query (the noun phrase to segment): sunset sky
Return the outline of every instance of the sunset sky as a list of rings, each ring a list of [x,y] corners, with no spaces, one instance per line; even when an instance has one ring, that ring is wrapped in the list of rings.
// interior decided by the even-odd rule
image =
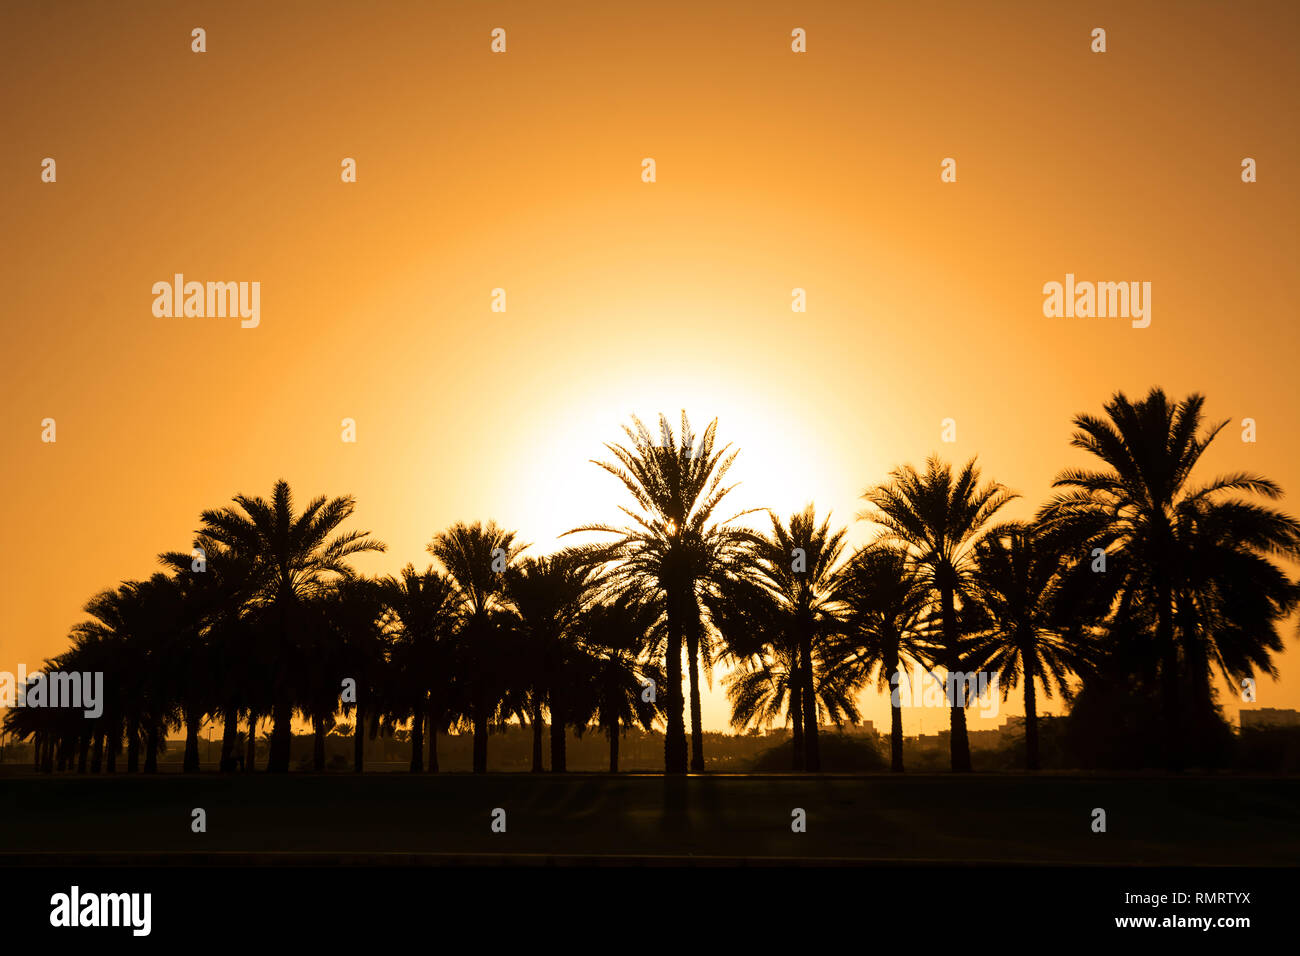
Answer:
[[[1099,411],[1113,391],[1205,392],[1211,420],[1231,419],[1199,473],[1256,470],[1284,486],[1286,511],[1300,513],[1297,384],[1300,179],[1300,4],[1020,4],[993,11],[967,3],[660,3],[502,2],[7,4],[0,14],[0,156],[5,344],[0,502],[0,671],[56,655],[93,592],[156,571],[159,551],[187,548],[200,511],[289,479],[301,504],[318,493],[358,497],[354,528],[371,530],[390,550],[357,562],[367,574],[426,564],[431,535],[457,520],[495,519],[546,553],[568,527],[618,519],[623,489],[593,464],[631,415],[719,419],[719,438],[740,448],[731,512],[760,505],[788,514],[811,500],[867,541],[859,495],[900,463],[978,455],[983,471],[1023,494],[1005,517],[1032,515],[1059,469],[1086,459],[1068,447],[1073,414]],[[1042,286],[1069,273],[1081,280],[1151,282],[1152,325],[1135,330],[1126,319],[1044,318]],[[178,272],[195,281],[260,281],[261,325],[243,330],[236,318],[155,318],[151,287]],[[1300,651],[1290,624],[1280,683],[1260,682],[1258,706],[1300,707]],[[705,703],[706,729],[724,729],[729,709],[717,683]],[[869,696],[864,717],[887,726],[888,700]],[[339,181],[343,157],[357,159],[357,183]],[[1107,53],[1090,52],[1092,28],[1107,29]],[[493,27],[507,30],[507,53],[489,51]],[[1258,183],[1241,182],[1242,158],[1258,161]],[[207,53],[191,53],[192,28],[207,29]],[[1258,442],[1241,442],[1241,418],[1257,420]],[[793,28],[807,30],[807,54],[790,52]],[[957,160],[957,183],[939,181],[944,157]],[[342,419],[356,419],[357,443],[340,441]],[[41,182],[43,158],[57,160],[57,183]],[[793,288],[807,290],[807,313],[791,312]],[[924,713],[926,733],[947,727],[945,714]],[[44,418],[57,420],[57,443],[40,441]],[[492,289],[506,289],[507,312],[491,312]],[[656,159],[657,182],[641,182],[644,157]],[[942,419],[956,420],[957,441],[941,442]]]

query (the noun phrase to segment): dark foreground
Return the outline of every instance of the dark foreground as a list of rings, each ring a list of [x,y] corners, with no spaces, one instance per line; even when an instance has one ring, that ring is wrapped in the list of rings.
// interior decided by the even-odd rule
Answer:
[[[649,775],[270,775],[46,776],[11,772],[0,778],[0,865],[321,864],[711,864],[875,864],[1175,866],[1294,866],[1300,859],[1300,778],[1018,775],[704,776],[671,779]],[[206,833],[192,832],[193,810],[206,812]],[[806,833],[791,832],[795,809],[806,812]],[[1106,832],[1093,831],[1094,809],[1105,810]],[[496,809],[504,811],[505,832],[492,831]]]

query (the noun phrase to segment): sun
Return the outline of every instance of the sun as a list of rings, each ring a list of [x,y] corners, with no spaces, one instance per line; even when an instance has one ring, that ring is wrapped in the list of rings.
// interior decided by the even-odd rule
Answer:
[[[747,390],[700,386],[680,381],[673,386],[647,386],[631,391],[623,402],[594,407],[579,402],[548,409],[549,428],[530,435],[519,455],[530,464],[502,488],[503,500],[510,501],[509,517],[539,554],[590,537],[564,536],[569,530],[595,524],[623,527],[633,520],[620,507],[636,511],[639,506],[617,477],[593,462],[618,463],[606,444],[630,445],[624,429],[636,414],[654,432],[661,410],[677,433],[683,407],[697,440],[713,418],[719,419],[715,447],[729,446],[738,453],[724,480],[732,489],[714,514],[718,521],[746,512],[739,521],[761,529],[768,525],[767,508],[783,516],[803,508],[808,501],[816,501],[821,515],[844,490],[827,478],[844,474],[833,460],[835,444],[799,419],[794,412]]]

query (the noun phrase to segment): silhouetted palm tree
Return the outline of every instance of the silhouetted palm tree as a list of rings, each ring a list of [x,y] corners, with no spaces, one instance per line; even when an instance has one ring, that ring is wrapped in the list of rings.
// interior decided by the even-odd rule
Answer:
[[[820,770],[817,696],[814,691],[814,651],[840,631],[840,621],[835,617],[834,573],[844,546],[845,530],[831,531],[829,516],[818,526],[813,506],[810,502],[802,512],[791,516],[787,526],[769,511],[772,527],[770,535],[758,539],[758,562],[762,583],[769,588],[778,601],[779,625],[797,650],[796,667],[796,687],[801,695],[805,765],[794,769],[816,772]]]
[[[1285,514],[1234,495],[1246,493],[1277,500],[1282,492],[1270,479],[1247,473],[1234,473],[1194,486],[1190,474],[1225,422],[1205,424],[1200,394],[1172,403],[1160,388],[1154,388],[1136,404],[1119,391],[1104,406],[1106,417],[1078,414],[1071,444],[1098,457],[1104,470],[1066,469],[1054,480],[1054,487],[1065,488],[1043,508],[1039,519],[1058,547],[1070,554],[1079,569],[1091,569],[1094,552],[1105,551],[1106,572],[1096,576],[1094,586],[1119,600],[1122,595],[1148,602],[1155,610],[1155,646],[1159,661],[1165,747],[1169,770],[1181,770],[1184,760],[1182,721],[1180,655],[1193,670],[1206,671],[1195,661],[1217,656],[1226,673],[1237,679],[1263,664],[1271,671],[1270,652],[1281,647],[1275,626],[1296,601],[1288,579],[1271,559],[1300,556],[1300,524]],[[1239,609],[1255,605],[1257,630],[1217,626],[1211,608],[1226,600]],[[1180,612],[1199,606],[1201,612],[1183,618],[1190,626],[1179,628]],[[1219,652],[1219,638],[1237,648]]]
[[[1214,711],[1213,670],[1217,670],[1230,685],[1240,686],[1242,679],[1258,672],[1278,677],[1273,655],[1284,651],[1279,626],[1300,602],[1300,583],[1292,581],[1272,559],[1270,541],[1290,518],[1277,522],[1253,513],[1243,522],[1236,507],[1198,502],[1179,507],[1175,536],[1186,562],[1179,567],[1175,601],[1175,629],[1183,652],[1186,680],[1193,701],[1190,710],[1194,733],[1206,732]],[[1256,523],[1270,527],[1264,535],[1254,535],[1248,525]]]
[[[423,726],[428,728],[430,758],[427,770],[437,772],[437,733],[444,724],[447,702],[445,686],[450,677],[451,643],[458,625],[455,584],[450,578],[431,567],[420,573],[409,562],[398,577],[388,576],[379,581],[379,596],[394,619],[393,676],[405,686],[412,720],[412,772],[422,770]]]
[[[1055,691],[1070,699],[1069,675],[1084,673],[1088,664],[1088,643],[1076,609],[1063,601],[1066,561],[1031,524],[1012,522],[995,527],[977,544],[976,594],[989,623],[978,639],[980,647],[975,653],[982,669],[992,670],[1005,700],[1010,690],[1023,683],[1027,770],[1039,770],[1037,686],[1041,684],[1045,696],[1050,699]]]
[[[292,494],[286,481],[276,481],[270,500],[242,495],[233,498],[235,506],[203,511],[200,533],[230,549],[255,567],[264,587],[257,600],[272,609],[275,626],[271,750],[267,769],[283,773],[288,770],[294,695],[292,657],[302,623],[300,610],[303,600],[324,590],[332,581],[352,575],[347,559],[356,553],[385,550],[385,545],[369,537],[369,532],[335,532],[353,512],[356,501],[350,496],[314,498],[297,516],[294,511]]]
[[[885,544],[879,544],[858,550],[837,575],[835,587],[836,599],[844,605],[845,639],[856,652],[855,662],[862,668],[863,677],[874,682],[891,697],[891,771],[904,772],[901,697],[890,688],[902,686],[907,669],[925,663],[926,642],[932,626],[928,621],[931,598],[930,589],[911,563],[905,550]]]
[[[336,716],[341,706],[342,683],[345,676],[344,651],[344,636],[332,617],[335,609],[332,590],[322,591],[304,600],[301,607],[303,626],[299,635],[298,672],[293,682],[298,710],[312,727],[313,743],[313,768],[315,772],[324,772],[326,764],[326,738],[336,725]]]
[[[761,645],[754,653],[737,659],[736,665],[723,681],[732,710],[730,724],[738,730],[750,727],[769,726],[774,722],[791,723],[796,731],[799,727],[799,714],[803,706],[801,666],[797,644],[791,640]],[[846,642],[828,641],[818,646],[813,659],[815,707],[827,714],[836,725],[848,721],[857,722],[859,715],[855,699],[862,683],[862,668],[852,666],[852,647]],[[803,770],[798,757],[792,755],[792,770]]]
[[[163,573],[155,573],[150,579],[132,584],[130,641],[135,647],[135,660],[140,668],[138,726],[143,738],[144,759],[143,772],[156,773],[158,755],[166,748],[166,732],[169,725],[183,724],[183,716],[187,710],[201,719],[204,704],[202,687],[195,684],[186,686],[194,670],[193,655],[200,653],[193,645],[192,613],[186,604],[184,592],[176,580]]]
[[[233,769],[239,716],[249,705],[249,693],[259,666],[252,637],[256,632],[243,617],[246,604],[259,588],[254,563],[212,539],[198,534],[191,552],[166,552],[159,559],[182,584],[200,628],[199,637],[206,652],[202,664],[209,672],[212,710],[224,721],[219,769],[225,773]]]
[[[372,726],[377,722],[379,694],[377,686],[382,680],[387,663],[388,640],[382,625],[384,609],[380,583],[363,577],[341,581],[330,593],[329,624],[336,630],[341,647],[341,659],[344,675],[355,682],[355,699],[342,701],[342,711],[352,717],[353,755],[354,773],[362,773],[364,768],[364,744],[368,724]]]
[[[75,647],[94,648],[94,658],[105,675],[105,687],[114,689],[106,697],[105,726],[110,728],[106,749],[106,770],[111,773],[116,771],[116,758],[126,737],[128,772],[138,771],[139,729],[143,709],[145,653],[143,641],[135,639],[142,625],[140,611],[142,600],[137,589],[138,582],[124,582],[116,588],[100,592],[83,607],[89,619],[74,626],[72,633]]]
[[[506,649],[506,636],[512,628],[505,596],[505,572],[526,546],[515,542],[515,533],[505,531],[492,522],[469,525],[460,522],[435,536],[428,549],[442,564],[455,583],[460,625],[457,635],[457,665],[467,686],[469,717],[473,727],[473,768],[476,773],[486,773],[489,724],[498,716],[501,700],[506,690],[500,679],[501,652]]]
[[[867,490],[862,497],[875,508],[859,516],[882,526],[884,539],[905,548],[913,565],[918,569],[936,599],[941,618],[943,650],[940,661],[948,674],[951,733],[951,763],[953,771],[970,771],[971,763],[965,716],[967,682],[953,679],[965,669],[963,637],[958,619],[959,603],[974,567],[974,549],[992,516],[1015,496],[996,481],[980,487],[980,475],[973,458],[954,476],[950,465],[931,456],[923,474],[908,464],[892,471],[890,483]]]
[[[519,651],[529,665],[521,669],[526,687],[535,743],[539,743],[541,707],[546,705],[550,715],[551,772],[564,772],[567,768],[565,733],[572,717],[569,699],[576,670],[580,670],[585,649],[581,647],[578,626],[589,596],[594,577],[594,569],[579,562],[573,552],[547,557],[525,558],[510,568],[506,575],[506,595],[518,616]],[[538,749],[534,747],[534,771],[540,770]]]
[[[581,549],[592,563],[608,565],[613,588],[631,589],[644,595],[662,595],[665,609],[665,770],[671,774],[688,771],[681,679],[683,641],[690,657],[692,728],[690,768],[699,773],[704,767],[698,676],[701,650],[700,591],[726,575],[747,573],[750,537],[746,531],[725,527],[733,518],[714,524],[713,513],[732,487],[721,484],[737,453],[728,446],[715,450],[716,418],[697,442],[683,411],[679,435],[674,435],[667,417],[660,415],[658,441],[636,416],[624,429],[631,445],[606,444],[618,463],[594,462],[620,480],[636,502],[637,509],[620,508],[634,523],[624,528],[601,524],[583,526],[568,533],[594,531],[620,535],[613,544]]]
[[[581,724],[593,720],[606,735],[609,743],[609,772],[618,773],[620,737],[624,728],[638,722],[646,732],[651,730],[657,710],[657,700],[647,694],[646,680],[651,688],[662,685],[662,675],[653,663],[639,660],[648,644],[648,637],[662,618],[662,611],[652,602],[625,594],[589,606],[583,613],[581,625],[584,644],[590,657],[590,693]]]

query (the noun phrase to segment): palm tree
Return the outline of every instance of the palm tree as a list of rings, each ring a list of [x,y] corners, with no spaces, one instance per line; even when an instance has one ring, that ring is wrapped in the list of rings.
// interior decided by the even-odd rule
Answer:
[[[258,586],[254,565],[232,550],[203,535],[197,535],[191,552],[166,552],[158,557],[181,584],[191,605],[206,653],[203,663],[212,677],[213,710],[220,713],[223,724],[220,770],[226,772],[233,770],[239,715],[248,706],[250,685],[258,668],[252,637],[256,631],[244,615],[246,603],[256,593]],[[196,560],[201,554],[202,564]]]
[[[1044,695],[1050,699],[1055,691],[1070,699],[1069,674],[1083,674],[1088,666],[1087,639],[1080,625],[1082,617],[1065,599],[1066,559],[1028,523],[1008,522],[993,529],[978,543],[975,593],[989,624],[979,637],[981,669],[991,669],[1005,700],[1009,692],[1023,681],[1027,770],[1039,770],[1037,686],[1041,684]]]
[[[505,573],[526,545],[515,543],[515,533],[505,531],[490,521],[471,525],[458,523],[435,536],[427,550],[442,563],[455,585],[460,625],[457,634],[456,655],[461,676],[467,685],[469,718],[473,726],[473,768],[476,773],[486,773],[489,723],[499,714],[499,706],[506,689],[500,681],[498,666],[506,658],[498,653],[505,650],[506,636],[512,625],[505,595]]]
[[[85,725],[90,722],[78,711],[68,708],[24,706],[8,709],[3,722],[4,732],[21,741],[30,735],[33,739],[34,765],[36,772],[51,773],[66,769],[70,754],[78,748],[78,740],[86,731]],[[79,649],[75,649],[45,661],[41,671],[29,676],[25,684],[16,690],[28,700],[33,699],[31,695],[40,692],[39,687],[45,678],[41,675],[75,667],[80,657]]]
[[[457,625],[455,585],[451,579],[430,566],[420,573],[409,562],[398,577],[388,576],[379,581],[379,596],[392,618],[395,640],[392,654],[398,679],[407,690],[409,711],[412,716],[412,772],[422,770],[423,727],[427,724],[429,739],[429,772],[437,772],[437,737],[448,704],[444,690],[450,667],[450,644]]]
[[[866,679],[874,679],[878,687],[891,694],[891,771],[904,771],[901,702],[890,688],[901,683],[906,668],[924,664],[929,633],[928,613],[931,603],[930,589],[910,561],[906,551],[886,544],[877,544],[857,551],[837,575],[835,593],[845,610],[845,639],[856,652],[856,661]]]
[[[949,464],[931,456],[923,474],[908,464],[892,471],[889,483],[867,490],[862,497],[875,509],[859,516],[883,527],[883,540],[905,548],[914,567],[919,570],[937,604],[942,624],[941,662],[947,672],[951,727],[951,764],[953,771],[970,771],[971,763],[965,716],[966,682],[955,677],[965,669],[962,629],[958,619],[959,607],[974,567],[974,549],[992,516],[1015,496],[997,481],[980,486],[980,474],[973,457],[955,477]]]
[[[303,628],[301,633],[298,673],[294,681],[297,704],[303,718],[310,722],[313,734],[313,770],[322,773],[326,766],[326,738],[336,725],[336,716],[341,708],[341,694],[344,678],[349,676],[345,658],[347,637],[336,615],[341,608],[335,586],[314,595],[303,602],[302,611]],[[357,578],[348,583],[361,583],[363,579]]]
[[[731,726],[739,730],[750,727],[769,726],[777,720],[793,724],[792,748],[797,742],[803,703],[803,670],[797,643],[792,641],[761,644],[752,654],[737,659],[736,666],[723,680],[732,709]],[[814,708],[826,713],[835,725],[858,720],[859,714],[855,700],[862,682],[862,670],[854,664],[852,647],[846,642],[827,641],[817,647],[813,657],[814,686],[813,691]],[[796,750],[792,756],[792,769],[799,771],[806,768]]]
[[[1241,679],[1259,672],[1278,677],[1272,656],[1284,650],[1278,626],[1300,602],[1300,582],[1294,582],[1269,558],[1256,537],[1253,547],[1235,509],[1201,503],[1179,507],[1175,537],[1188,560],[1179,569],[1179,586],[1175,592],[1175,631],[1179,639],[1187,672],[1186,684],[1192,697],[1190,712],[1194,732],[1205,733],[1213,713],[1212,671],[1216,668],[1229,684],[1240,686]]]
[[[1271,652],[1281,648],[1276,626],[1296,602],[1294,587],[1272,559],[1300,557],[1300,524],[1283,513],[1238,495],[1255,495],[1274,501],[1283,494],[1274,481],[1239,471],[1194,486],[1190,474],[1227,420],[1211,426],[1203,418],[1204,399],[1199,393],[1172,403],[1160,388],[1154,388],[1136,404],[1119,391],[1104,406],[1105,416],[1077,415],[1071,445],[1095,455],[1105,467],[1100,470],[1073,468],[1060,472],[1053,484],[1062,490],[1040,511],[1040,521],[1054,543],[1072,556],[1078,568],[1088,568],[1097,549],[1106,552],[1107,571],[1093,580],[1117,602],[1141,601],[1154,608],[1165,751],[1169,770],[1180,770],[1184,763],[1182,720],[1180,651],[1185,669],[1206,673],[1199,661],[1215,659],[1233,679],[1251,674],[1256,666],[1271,672]],[[1239,610],[1252,607],[1252,627],[1243,630],[1216,618],[1212,608],[1228,604]]]
[[[778,601],[779,625],[797,650],[795,662],[796,688],[801,697],[800,708],[804,726],[803,738],[805,766],[795,768],[817,773],[820,769],[820,752],[818,740],[819,717],[814,684],[814,651],[840,631],[840,623],[835,615],[834,572],[844,547],[845,530],[830,531],[830,515],[818,526],[813,504],[809,503],[803,511],[792,516],[786,526],[771,511],[772,534],[758,540],[758,564],[762,582]]]
[[[167,726],[181,724],[194,737],[193,752],[197,760],[197,724],[202,718],[205,694],[201,684],[192,681],[195,669],[194,656],[200,653],[194,645],[192,610],[187,606],[184,592],[177,580],[161,572],[144,581],[132,583],[130,638],[135,647],[134,659],[140,670],[137,686],[138,730],[143,736],[145,774],[157,772],[157,756],[165,749]]]
[[[662,682],[658,667],[640,660],[647,646],[650,635],[662,618],[662,612],[654,603],[627,593],[590,605],[583,613],[581,625],[583,643],[588,650],[590,666],[590,705],[577,723],[585,724],[594,719],[598,727],[606,734],[609,744],[609,773],[617,773],[619,768],[619,743],[623,727],[638,723],[647,731],[651,731],[657,710],[656,701],[647,698],[644,681],[650,681],[652,686]]]
[[[388,641],[382,625],[384,607],[380,582],[361,577],[340,582],[331,592],[330,623],[337,633],[340,644],[343,673],[354,681],[355,700],[343,700],[342,710],[352,718],[353,754],[353,772],[362,773],[364,768],[364,745],[367,723],[374,724],[377,719],[378,684],[381,680],[387,661]]]
[[[520,648],[530,665],[522,670],[528,676],[530,721],[534,730],[534,771],[539,771],[541,706],[546,705],[550,714],[551,772],[566,771],[566,730],[570,722],[569,692],[576,669],[580,669],[585,652],[579,641],[578,627],[594,579],[594,569],[578,561],[575,552],[562,552],[550,557],[527,558],[510,568],[506,576],[506,595],[518,616]]]
[[[356,553],[385,550],[385,545],[369,537],[369,532],[335,532],[356,508],[353,496],[316,497],[296,516],[289,484],[282,479],[275,484],[270,500],[238,494],[233,500],[236,506],[203,511],[200,533],[236,553],[255,567],[263,586],[257,600],[272,610],[274,625],[274,659],[272,675],[272,731],[268,770],[288,772],[294,695],[293,655],[302,627],[302,605],[305,599],[322,592],[335,580],[353,575],[347,559]]]
[[[90,650],[98,664],[90,669],[103,671],[106,686],[116,691],[107,695],[103,720],[108,730],[106,745],[106,772],[115,772],[123,736],[126,737],[129,773],[138,771],[138,730],[143,703],[143,682],[145,661],[143,642],[135,638],[140,626],[140,597],[136,582],[124,582],[116,588],[103,591],[92,598],[83,608],[89,619],[74,626],[72,633],[74,647]]]
[[[690,768],[698,773],[704,770],[701,706],[698,681],[705,630],[700,624],[700,593],[729,575],[748,574],[750,534],[725,526],[740,515],[714,524],[713,513],[733,487],[721,484],[737,453],[728,446],[715,450],[716,418],[697,442],[683,411],[679,435],[674,435],[667,417],[660,415],[658,441],[636,416],[624,430],[631,445],[606,444],[618,463],[593,462],[620,480],[636,502],[636,509],[620,508],[634,524],[622,528],[601,524],[587,525],[567,533],[602,532],[620,536],[614,543],[581,549],[590,563],[609,566],[612,588],[661,596],[665,610],[665,768],[668,773],[686,773],[687,765],[681,658],[684,641],[688,650],[692,724]]]

